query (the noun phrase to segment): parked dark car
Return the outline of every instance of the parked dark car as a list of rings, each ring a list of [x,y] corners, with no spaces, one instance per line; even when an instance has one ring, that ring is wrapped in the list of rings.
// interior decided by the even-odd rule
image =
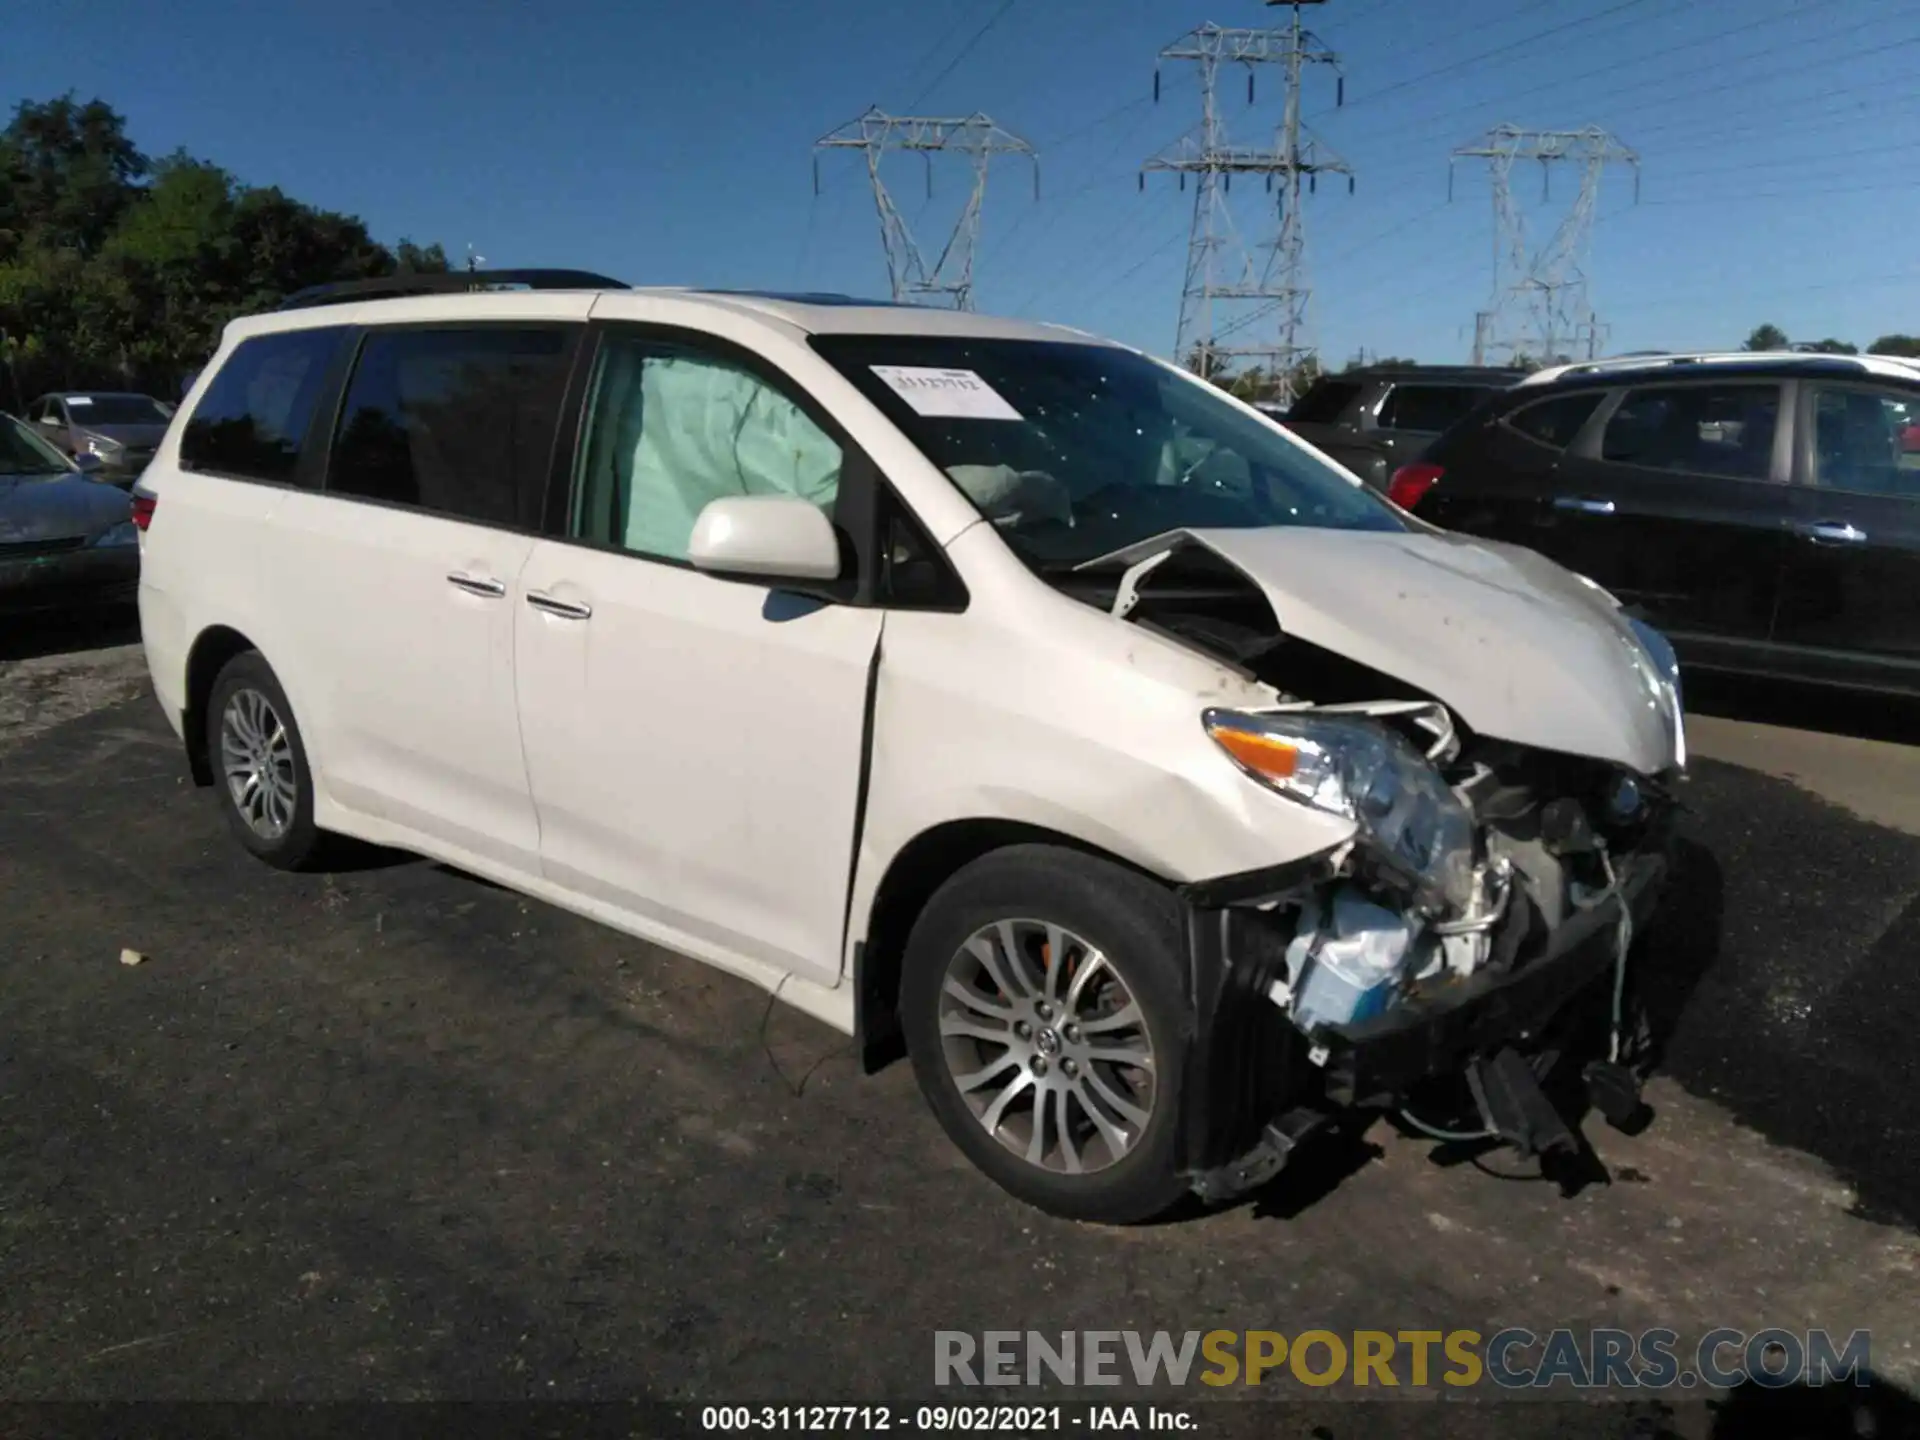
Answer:
[[[97,478],[98,460],[89,455],[76,462],[61,454],[27,425],[0,413],[0,613],[129,605],[135,600],[139,573],[138,537],[132,518],[135,501],[126,491]]]
[[[1541,373],[1485,404],[1390,481],[1390,499],[1439,526],[1533,548],[1587,577],[1672,638],[1684,666],[1920,695],[1920,456],[1904,444],[1920,395],[1920,360],[1811,354],[1788,356],[1701,355],[1568,366]]]
[[[130,484],[145,468],[165,434],[172,414],[150,395],[131,393],[91,391],[49,394],[34,402],[27,413],[42,437],[68,456],[95,455],[108,478]]]
[[[1320,376],[1294,404],[1280,422],[1377,489],[1385,490],[1394,468],[1419,458],[1429,444],[1483,401],[1516,383],[1525,372],[1515,369],[1386,365],[1361,368]]]

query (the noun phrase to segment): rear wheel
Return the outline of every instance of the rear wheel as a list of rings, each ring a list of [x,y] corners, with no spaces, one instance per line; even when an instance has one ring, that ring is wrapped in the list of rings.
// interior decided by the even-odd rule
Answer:
[[[246,651],[229,660],[215,679],[207,708],[207,752],[215,772],[217,789],[230,826],[243,846],[267,863],[288,871],[306,868],[319,857],[326,836],[314,825],[311,775],[302,739],[285,692],[258,651]]]
[[[1057,1215],[1111,1223],[1146,1221],[1172,1207],[1189,1189],[1178,1168],[1182,1073],[1192,1026],[1183,990],[1180,909],[1165,887],[1122,867],[1056,846],[1023,845],[992,853],[959,872],[930,900],[909,941],[902,987],[902,1021],[919,1084],[952,1140],[1009,1193]]]

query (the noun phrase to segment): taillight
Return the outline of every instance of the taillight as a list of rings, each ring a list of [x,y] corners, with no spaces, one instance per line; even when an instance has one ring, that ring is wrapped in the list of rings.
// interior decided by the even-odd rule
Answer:
[[[157,497],[150,494],[135,493],[131,497],[132,508],[131,519],[137,529],[144,532],[148,529],[157,507]]]
[[[1422,462],[1415,462],[1401,467],[1392,475],[1387,492],[1388,499],[1403,509],[1411,511],[1443,476],[1444,466]]]

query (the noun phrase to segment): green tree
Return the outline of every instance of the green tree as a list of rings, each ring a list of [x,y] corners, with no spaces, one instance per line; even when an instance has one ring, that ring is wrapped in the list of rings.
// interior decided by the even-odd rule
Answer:
[[[1878,338],[1868,346],[1867,353],[1892,356],[1920,358],[1920,337],[1902,334],[1890,334]]]
[[[71,97],[19,104],[0,138],[0,346],[13,406],[45,389],[111,384],[149,388],[171,399],[183,371],[202,362],[217,344],[223,326],[238,315],[272,307],[293,290],[320,283],[449,268],[443,247],[402,241],[392,251],[375,241],[359,219],[307,206],[275,187],[249,187],[215,164],[179,152],[154,162],[135,147],[122,116],[99,99],[81,103]]]
[[[1765,323],[1755,328],[1747,338],[1742,348],[1750,352],[1767,352],[1784,350],[1788,347],[1789,339],[1786,333],[1777,326],[1770,323]]]

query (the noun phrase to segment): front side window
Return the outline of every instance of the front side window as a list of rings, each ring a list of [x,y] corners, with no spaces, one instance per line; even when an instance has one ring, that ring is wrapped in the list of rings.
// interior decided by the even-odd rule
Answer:
[[[1378,419],[1381,428],[1438,433],[1447,430],[1472,411],[1475,406],[1492,392],[1482,387],[1414,383],[1395,385],[1382,406]]]
[[[1821,385],[1814,390],[1814,483],[1826,489],[1920,499],[1920,434],[1914,434],[1914,397],[1909,393]]]
[[[180,460],[183,468],[276,482],[292,480],[303,440],[325,382],[326,373],[346,332],[336,326],[260,335],[238,344],[191,414],[180,443]]]
[[[342,409],[328,467],[328,491],[420,509],[479,523],[531,530],[538,528],[576,327],[499,326],[374,330],[364,341]]]
[[[1506,417],[1505,423],[1525,436],[1557,449],[1565,449],[1576,437],[1606,394],[1602,389],[1569,394],[1525,406]]]
[[[1393,531],[1407,527],[1388,506],[1333,465],[1240,409],[1212,387],[1120,347],[1086,343],[960,337],[839,335],[814,337],[814,347],[873,401],[975,504],[1025,560],[1044,570],[1068,568],[1173,529],[1290,526]]]
[[[73,468],[62,455],[25,425],[8,416],[0,415],[0,476],[14,477],[23,476],[64,475],[73,473]]]
[[[1629,391],[1606,424],[1602,442],[1602,459],[1648,468],[1718,475],[1730,478],[1764,480],[1771,477],[1773,449],[1779,411],[1779,387],[1772,383],[1732,383],[1645,387]]]
[[[655,340],[615,334],[605,342],[597,359],[586,419],[570,530],[574,537],[660,559],[685,562],[695,521],[708,502],[730,496],[795,496],[816,505],[832,517],[840,482],[843,451],[796,403],[751,372],[727,360]]]

